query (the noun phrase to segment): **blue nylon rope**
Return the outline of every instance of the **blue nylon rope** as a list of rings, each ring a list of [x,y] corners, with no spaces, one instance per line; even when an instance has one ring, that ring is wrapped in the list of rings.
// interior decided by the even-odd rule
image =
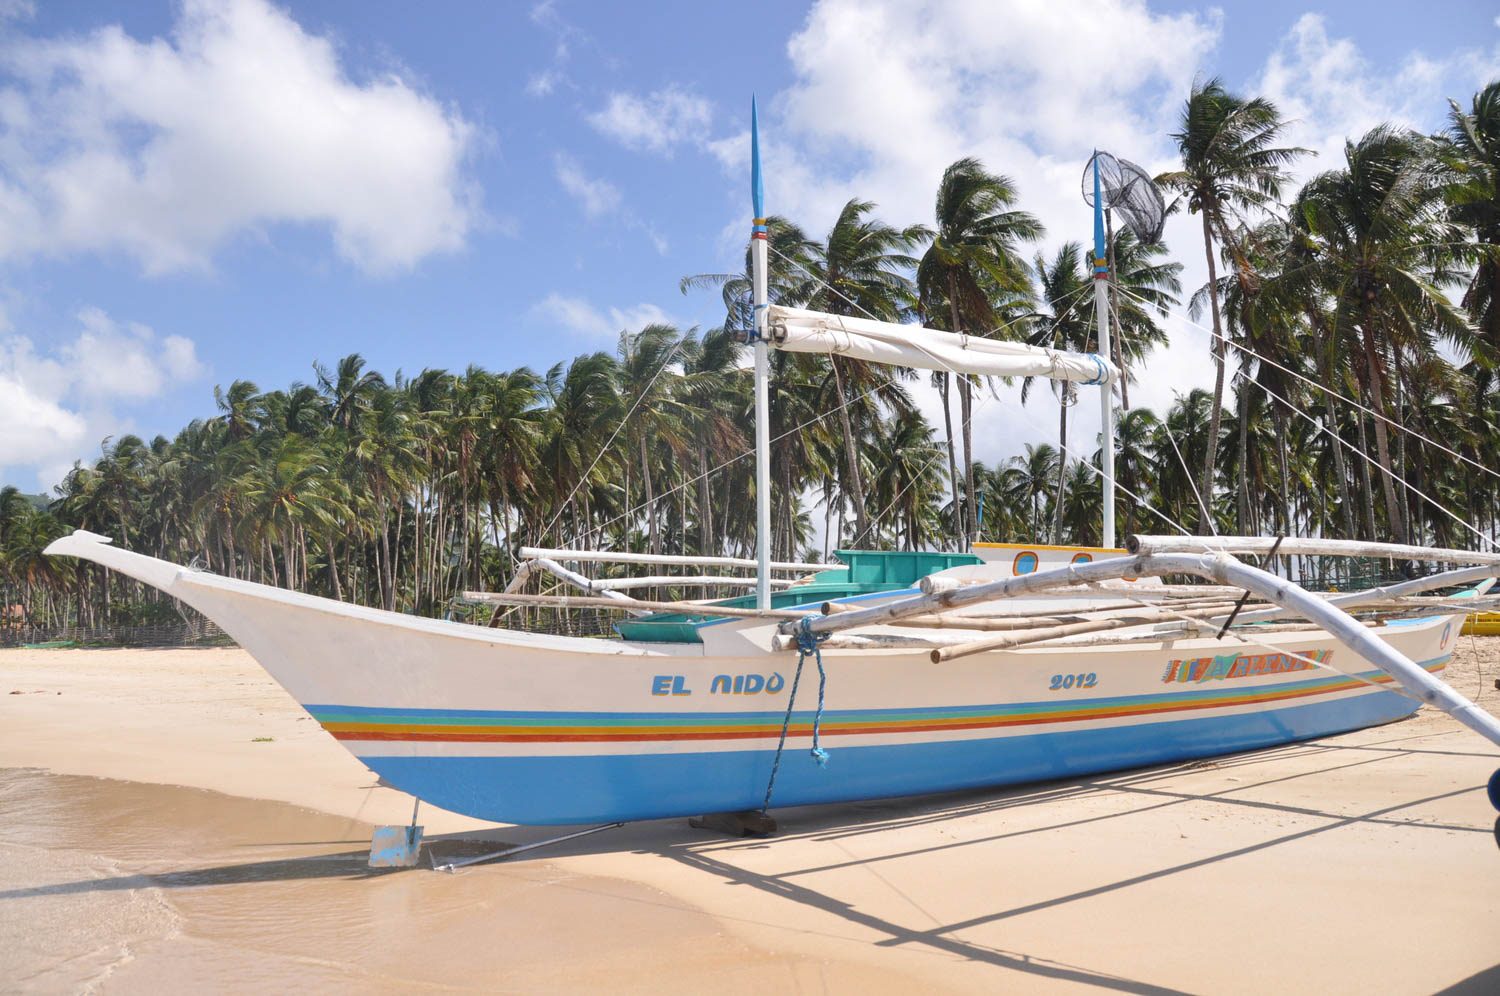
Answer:
[[[826,767],[829,753],[820,746],[820,726],[825,703],[826,685],[826,672],[822,661],[820,645],[823,638],[811,631],[810,625],[811,617],[807,617],[802,620],[797,632],[799,655],[769,779],[761,811],[766,813],[770,806],[803,668],[809,652],[813,655],[819,674],[818,702],[813,724],[813,743],[810,753],[820,767]]]

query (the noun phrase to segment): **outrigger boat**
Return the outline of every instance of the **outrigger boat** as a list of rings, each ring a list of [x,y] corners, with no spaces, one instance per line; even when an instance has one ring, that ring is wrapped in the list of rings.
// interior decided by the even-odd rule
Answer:
[[[1467,614],[1490,606],[1500,554],[1312,538],[1132,536],[1124,549],[1114,548],[1112,367],[1102,233],[1095,196],[1099,354],[1073,354],[933,330],[767,305],[767,250],[757,134],[752,124],[754,330],[758,546],[755,561],[525,549],[526,566],[506,593],[468,593],[475,601],[624,612],[617,641],[550,635],[398,614],[215,575],[117,548],[106,537],[80,531],[51,544],[48,554],[83,558],[150,584],[203,613],[248,651],[339,742],[390,785],[433,804],[484,820],[540,825],[632,820],[899,796],[1067,777],[1255,749],[1391,722],[1429,703],[1500,746],[1500,722],[1439,680]],[[767,360],[771,349],[810,351],[968,375],[1046,377],[1101,388],[1104,548],[977,545],[971,554],[841,551],[841,567],[771,562]],[[754,595],[712,602],[649,603],[575,572],[577,565],[609,560],[754,571]],[[1433,576],[1358,592],[1316,594],[1239,558],[1278,555],[1359,556],[1460,565]],[[579,587],[580,596],[526,595],[519,586],[539,572]],[[662,586],[725,583],[725,577],[639,579]],[[1489,790],[1500,807],[1500,771]]]

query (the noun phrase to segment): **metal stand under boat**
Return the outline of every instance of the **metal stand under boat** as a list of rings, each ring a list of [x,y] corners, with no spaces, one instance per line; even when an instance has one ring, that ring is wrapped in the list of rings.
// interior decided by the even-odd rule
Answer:
[[[421,800],[415,798],[411,822],[409,826],[377,826],[373,832],[368,863],[369,868],[394,868],[413,867],[417,862],[420,852],[424,828],[416,823]]]
[[[750,810],[738,812],[707,814],[688,818],[688,823],[691,828],[708,830],[734,837],[749,837],[766,838],[776,834],[778,827],[775,819],[762,810]]]

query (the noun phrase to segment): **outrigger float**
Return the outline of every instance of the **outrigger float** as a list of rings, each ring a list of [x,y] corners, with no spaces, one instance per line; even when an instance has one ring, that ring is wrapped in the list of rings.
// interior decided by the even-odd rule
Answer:
[[[1432,704],[1497,746],[1500,722],[1440,680],[1466,615],[1494,607],[1500,554],[1314,538],[1132,536],[1123,550],[1114,545],[1113,426],[1107,285],[1096,184],[1096,298],[1100,354],[1073,354],[916,327],[768,306],[758,133],[751,127],[755,221],[752,233],[758,540],[756,560],[531,549],[509,590],[466,597],[500,607],[533,604],[619,612],[618,641],[549,635],[393,613],[207,573],[115,547],[106,537],[81,531],[51,543],[47,554],[83,558],[152,585],[206,615],[249,652],[331,735],[387,783],[433,805],[484,820],[531,825],[600,824],[930,793],[1068,777],[1249,750],[1387,723]],[[841,567],[770,560],[768,358],[770,349],[810,351],[967,375],[1045,377],[1101,387],[1104,548],[975,545],[973,553],[840,551]],[[1314,593],[1241,557],[1348,556],[1451,565],[1442,573],[1358,592]],[[754,595],[709,601],[648,602],[625,593],[630,583],[591,580],[573,568],[603,561],[719,571],[718,575],[658,575],[633,581],[666,588],[753,584]],[[411,863],[421,836],[414,819],[404,838],[384,837],[386,863]],[[520,587],[537,575],[576,587],[580,595],[526,595]],[[1499,770],[1489,783],[1490,800],[1500,809]]]

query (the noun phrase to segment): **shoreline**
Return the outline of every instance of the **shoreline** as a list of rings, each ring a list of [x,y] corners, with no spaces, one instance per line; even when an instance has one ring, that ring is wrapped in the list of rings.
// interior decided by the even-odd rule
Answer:
[[[1378,986],[1387,991],[1431,992],[1472,978],[1487,986],[1500,981],[1500,902],[1486,868],[1500,870],[1483,783],[1500,760],[1447,716],[1426,710],[1410,720],[1323,740],[1184,764],[1011,789],[779,811],[782,833],[772,840],[734,840],[690,829],[682,819],[635,824],[528,856],[447,876],[420,869],[375,879],[362,875],[302,882],[308,909],[390,889],[419,902],[493,903],[508,889],[543,890],[557,917],[546,925],[519,918],[506,929],[546,951],[559,931],[613,938],[623,908],[640,929],[609,958],[608,979],[626,988],[683,988],[709,980],[770,982],[784,988],[973,991],[999,985],[1089,987],[1139,991]],[[292,870],[333,854],[363,856],[370,822],[406,823],[411,797],[380,786],[241,650],[0,651],[0,768],[36,768],[74,794],[132,797],[120,834],[188,837],[139,863],[150,875],[176,875],[223,852],[236,832]],[[1448,677],[1460,690],[1495,709],[1500,640],[1463,640]],[[486,824],[423,806],[428,838],[455,834],[520,842],[550,837],[556,830]],[[1317,940],[1264,959],[1257,938],[1290,916]],[[153,822],[139,807],[188,809],[182,823],[222,828],[228,810],[238,815],[226,840]],[[274,880],[206,886],[206,910],[284,888]],[[474,952],[461,954],[477,986],[506,984],[506,969]],[[583,979],[595,964],[585,952],[557,949],[559,978]],[[1416,958],[1368,940],[1390,930],[1422,938]],[[662,961],[673,935],[684,936],[703,957],[673,964]],[[265,831],[300,824],[323,828],[318,838]],[[471,928],[445,919],[432,930],[456,940]],[[74,775],[118,780],[112,788],[83,788]],[[336,840],[339,846],[297,850],[287,840]],[[0,908],[38,898],[10,898],[0,889]],[[439,984],[427,975],[392,986]],[[1336,953],[1359,949],[1358,964]]]

